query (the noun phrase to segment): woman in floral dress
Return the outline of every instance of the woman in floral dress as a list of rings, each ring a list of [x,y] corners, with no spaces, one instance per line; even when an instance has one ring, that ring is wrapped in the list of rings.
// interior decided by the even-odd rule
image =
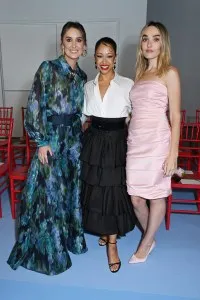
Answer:
[[[86,34],[82,25],[77,22],[69,22],[64,25],[61,34],[61,45],[63,54],[58,59],[43,62],[36,73],[28,101],[25,122],[25,127],[30,137],[37,143],[38,147],[33,159],[29,170],[28,177],[22,196],[19,226],[18,238],[7,262],[15,271],[19,265],[31,270],[49,275],[59,274],[72,266],[68,250],[74,254],[81,254],[87,251],[82,224],[82,219],[80,201],[80,162],[79,158],[81,146],[81,114],[84,95],[83,90],[87,77],[77,64],[78,58],[86,52]]]

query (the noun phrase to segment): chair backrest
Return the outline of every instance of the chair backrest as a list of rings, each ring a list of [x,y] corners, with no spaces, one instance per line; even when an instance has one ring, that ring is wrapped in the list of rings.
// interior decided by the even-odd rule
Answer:
[[[196,112],[196,123],[200,124],[200,109],[197,109]]]
[[[0,107],[0,118],[12,118],[13,114],[13,107]]]
[[[12,132],[14,119],[10,118],[1,118],[0,116],[0,137],[2,137],[10,139],[12,136],[11,134]]]
[[[5,147],[5,150],[7,150],[7,162],[8,160],[9,170],[11,166],[11,149],[12,137],[13,127],[14,119],[10,118],[0,118],[0,138],[2,138],[7,139],[7,143],[6,145],[7,149]]]
[[[184,124],[181,124],[180,137],[180,143],[182,147],[183,145],[183,143],[186,142],[192,142],[194,143],[189,146],[196,145],[195,143],[199,143],[200,141],[200,122],[199,124],[195,123],[188,123]]]
[[[181,110],[181,123],[186,123],[186,110]]]

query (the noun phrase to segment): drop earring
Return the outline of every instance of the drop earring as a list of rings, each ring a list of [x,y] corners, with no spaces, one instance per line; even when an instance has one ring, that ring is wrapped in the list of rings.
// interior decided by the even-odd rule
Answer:
[[[85,49],[82,54],[82,55],[84,58],[87,54],[87,50]]]
[[[97,70],[97,66],[95,61],[95,67]]]
[[[64,57],[65,54],[64,47],[62,47],[62,53]]]
[[[116,63],[115,61],[113,68],[115,71],[116,67]]]

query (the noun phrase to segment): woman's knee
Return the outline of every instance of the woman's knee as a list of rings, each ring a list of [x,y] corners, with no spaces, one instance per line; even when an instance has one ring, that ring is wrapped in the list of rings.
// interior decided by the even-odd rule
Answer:
[[[146,200],[138,196],[131,196],[131,200],[134,207],[135,208],[137,209],[138,208],[146,206]]]

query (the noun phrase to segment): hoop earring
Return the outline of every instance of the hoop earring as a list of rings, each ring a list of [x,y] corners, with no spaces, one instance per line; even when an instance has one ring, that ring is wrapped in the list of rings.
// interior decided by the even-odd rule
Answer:
[[[82,54],[82,55],[84,58],[87,54],[87,50],[85,49]]]

